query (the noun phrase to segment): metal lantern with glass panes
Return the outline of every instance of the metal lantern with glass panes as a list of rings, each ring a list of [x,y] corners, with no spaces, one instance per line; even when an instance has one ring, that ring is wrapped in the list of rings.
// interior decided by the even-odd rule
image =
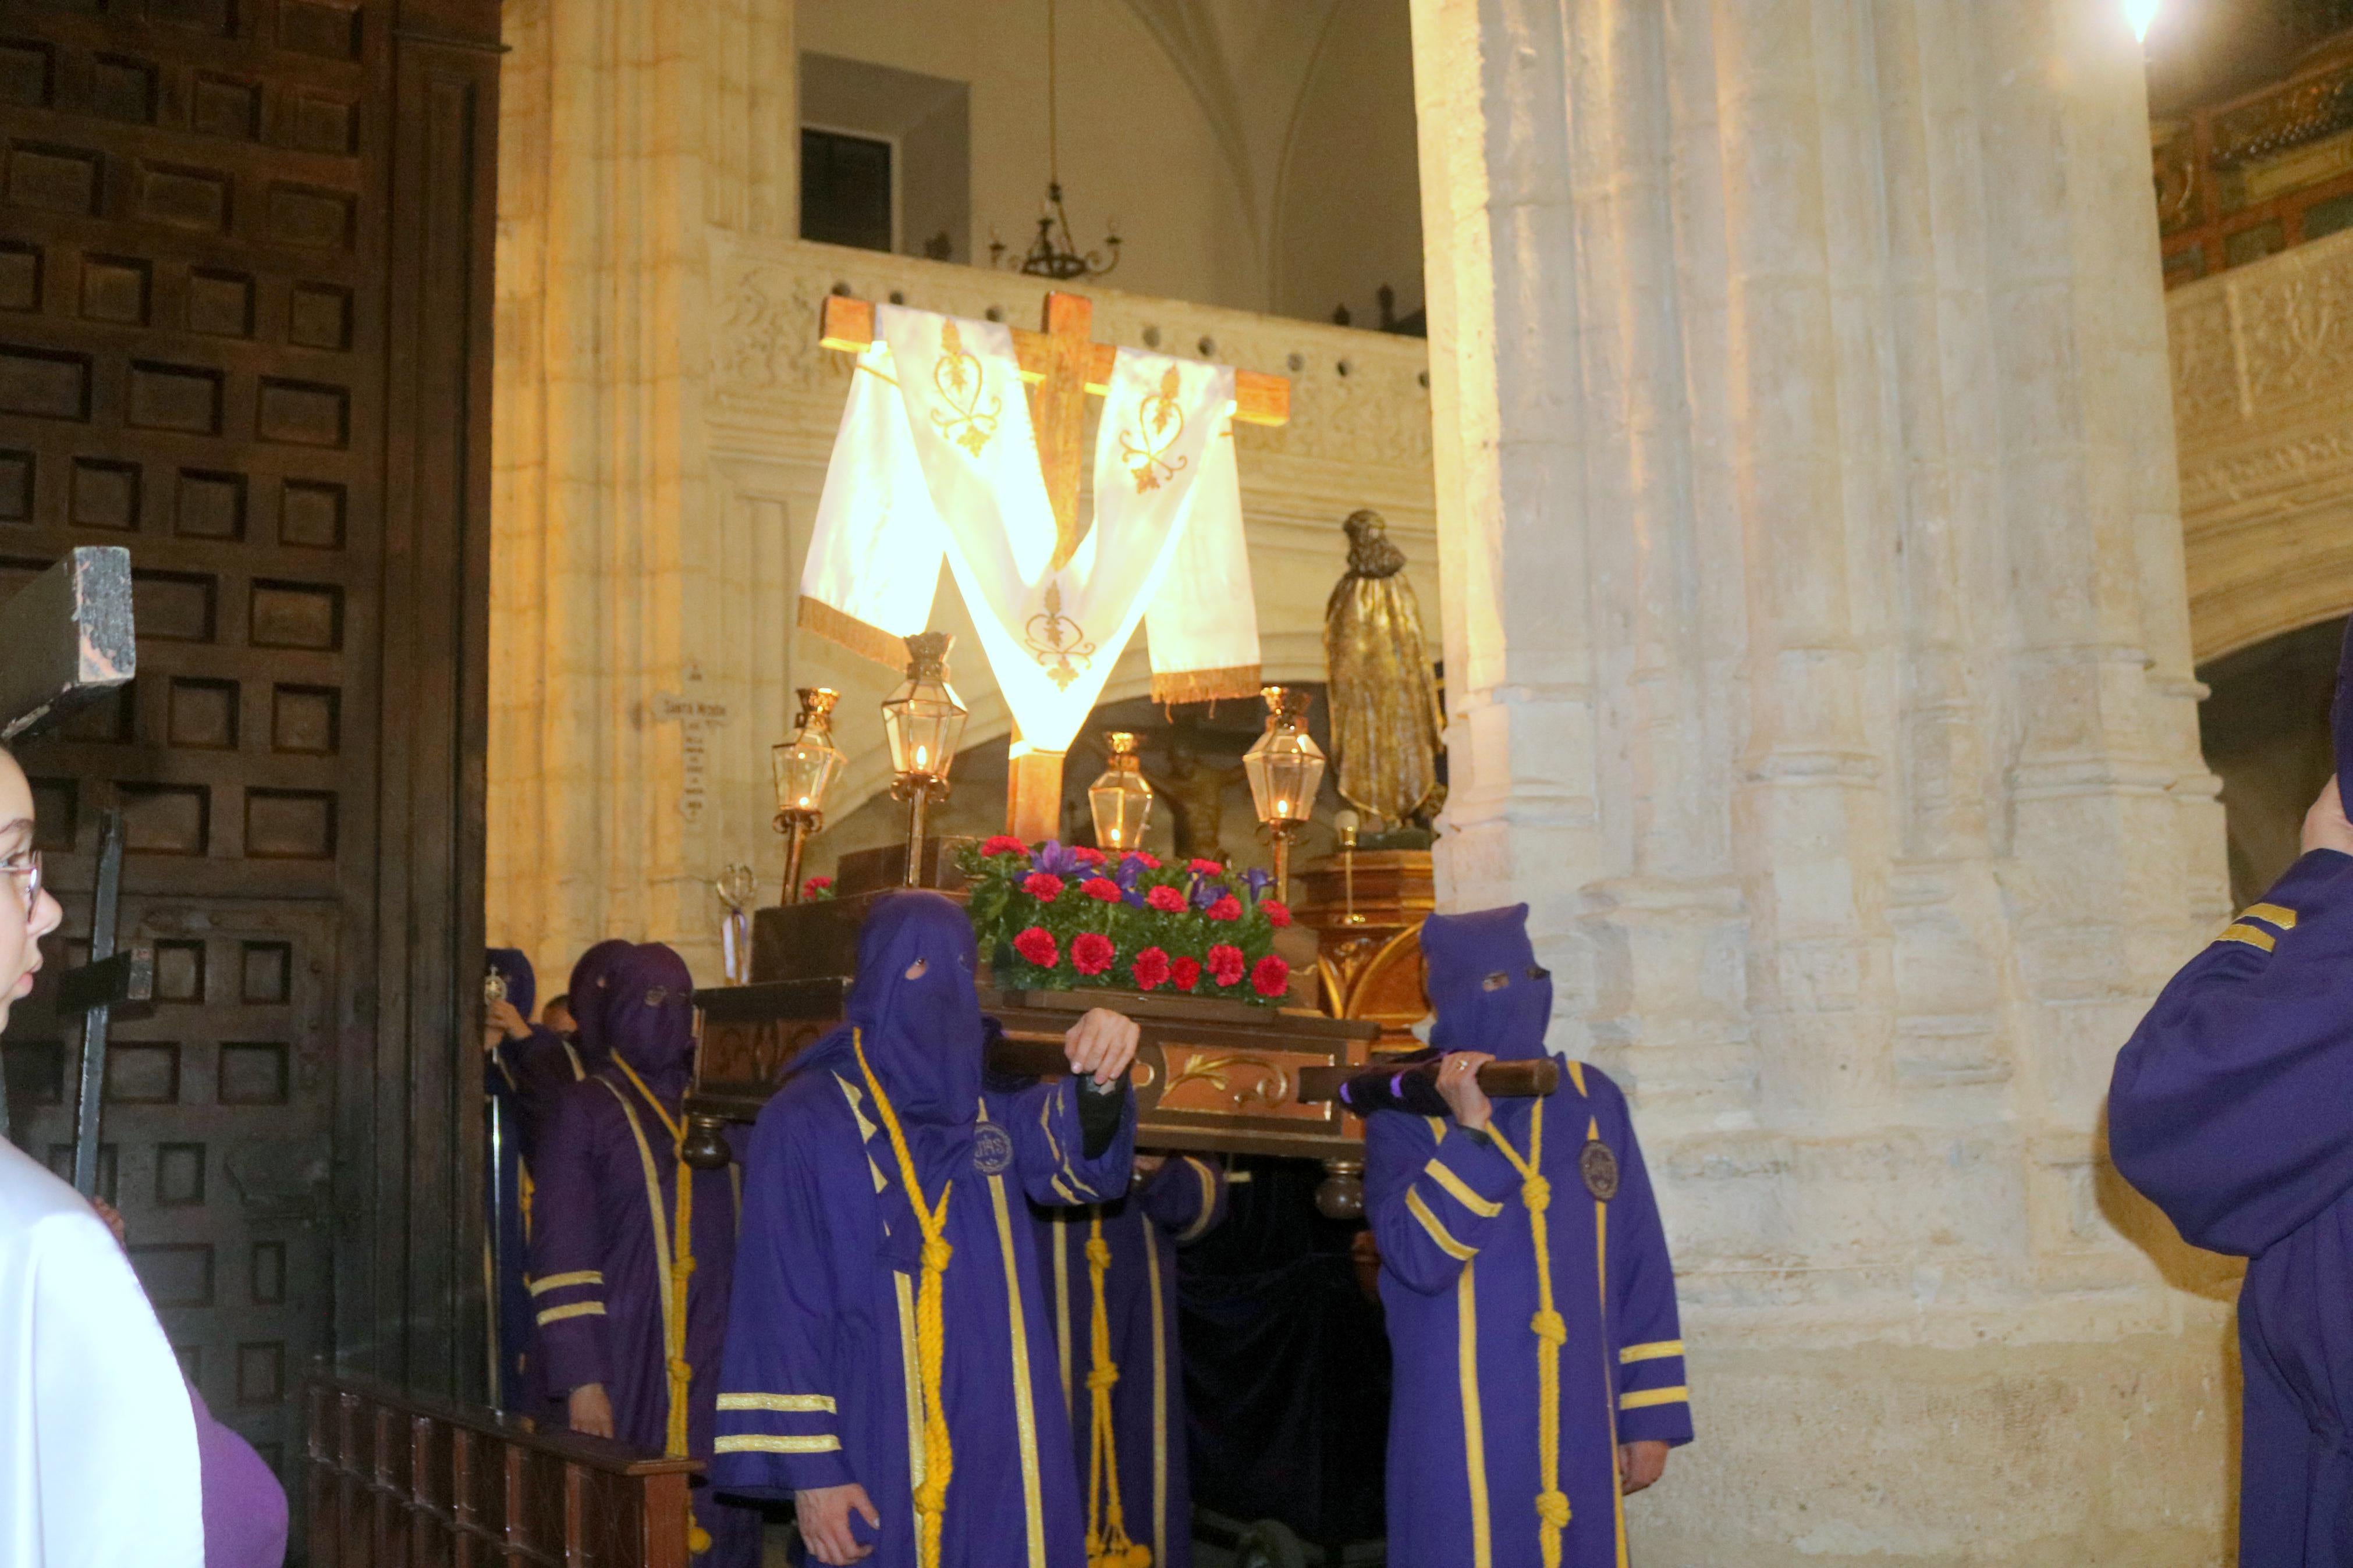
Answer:
[[[1151,787],[1142,774],[1135,733],[1112,731],[1103,737],[1109,752],[1106,769],[1089,785],[1088,797],[1099,848],[1116,853],[1139,849],[1150,817],[1154,796]]]
[[[1268,685],[1261,689],[1270,712],[1265,731],[1244,754],[1242,762],[1257,816],[1272,837],[1277,898],[1289,902],[1288,880],[1291,849],[1310,819],[1326,765],[1325,757],[1306,730],[1306,719],[1313,694],[1293,689]]]
[[[794,739],[772,747],[772,771],[778,811],[774,825],[788,837],[781,903],[790,905],[800,901],[803,888],[801,873],[806,840],[821,827],[827,793],[845,764],[845,755],[833,743],[829,731],[829,715],[838,700],[838,692],[827,688],[797,688],[799,709]]]
[[[909,802],[909,842],[904,880],[909,887],[919,884],[929,802],[948,795],[947,778],[968,713],[949,681],[946,659],[954,639],[950,634],[925,631],[904,638],[910,658],[902,684],[881,704],[894,771],[893,796]]]

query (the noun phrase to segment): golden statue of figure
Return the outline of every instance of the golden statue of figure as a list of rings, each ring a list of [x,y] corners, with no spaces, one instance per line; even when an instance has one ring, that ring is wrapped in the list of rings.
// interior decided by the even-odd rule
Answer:
[[[1383,520],[1371,510],[1359,510],[1343,523],[1349,539],[1348,568],[1326,601],[1324,640],[1329,682],[1330,731],[1337,755],[1335,787],[1345,799],[1376,819],[1401,825],[1427,806],[1437,789],[1436,760],[1440,727],[1437,693],[1413,588],[1404,575],[1405,555],[1387,539]]]

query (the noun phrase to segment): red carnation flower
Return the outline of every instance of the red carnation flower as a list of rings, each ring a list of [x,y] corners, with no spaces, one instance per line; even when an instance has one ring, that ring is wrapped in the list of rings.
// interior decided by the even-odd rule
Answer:
[[[1251,972],[1251,984],[1258,994],[1271,998],[1282,995],[1288,988],[1290,968],[1286,961],[1278,955],[1270,954],[1260,960]]]
[[[1246,971],[1246,957],[1239,948],[1229,944],[1220,943],[1209,947],[1207,957],[1208,972],[1213,982],[1219,986],[1231,986],[1240,982]]]
[[[828,895],[833,886],[834,878],[820,875],[807,878],[803,885],[803,896],[805,900],[819,900]]]
[[[1236,898],[1229,893],[1218,900],[1204,910],[1206,917],[1211,921],[1231,921],[1239,920],[1241,914],[1241,906]]]
[[[1116,883],[1107,879],[1097,877],[1083,881],[1080,887],[1081,893],[1100,902],[1115,903],[1121,900],[1123,894]]]
[[[1137,850],[1130,853],[1127,858],[1134,859],[1148,869],[1160,869],[1163,864],[1158,858],[1147,852]]]
[[[1222,875],[1225,868],[1220,863],[1212,860],[1195,858],[1188,862],[1189,868],[1193,872],[1205,876],[1215,877]]]
[[[1109,969],[1117,955],[1115,946],[1107,936],[1097,932],[1085,932],[1072,939],[1071,949],[1072,967],[1081,974],[1086,976],[1100,975]]]
[[[1032,926],[1017,934],[1013,941],[1015,951],[1026,962],[1042,968],[1053,968],[1058,961],[1058,948],[1053,935],[1041,927]]]
[[[1085,846],[1072,846],[1070,852],[1073,858],[1082,865],[1097,866],[1104,863],[1106,857],[1101,849]]]
[[[1023,879],[1021,885],[1023,890],[1042,902],[1051,902],[1060,897],[1065,886],[1061,879],[1050,873],[1033,871]]]
[[[1138,989],[1148,991],[1156,989],[1170,978],[1172,966],[1168,956],[1161,947],[1152,946],[1136,953],[1132,964],[1132,977]]]
[[[1025,855],[1029,852],[1027,844],[1018,837],[1008,835],[997,835],[987,838],[982,848],[983,857],[992,857],[1020,854]]]
[[[1181,912],[1186,905],[1185,897],[1176,888],[1164,886],[1156,886],[1148,889],[1145,896],[1148,906],[1154,910],[1165,912]]]
[[[1188,956],[1174,958],[1170,965],[1170,978],[1176,988],[1187,992],[1194,990],[1199,981],[1202,966],[1198,961]]]
[[[1293,914],[1287,906],[1278,900],[1262,900],[1259,907],[1267,918],[1271,925],[1277,928],[1290,927],[1293,923]]]

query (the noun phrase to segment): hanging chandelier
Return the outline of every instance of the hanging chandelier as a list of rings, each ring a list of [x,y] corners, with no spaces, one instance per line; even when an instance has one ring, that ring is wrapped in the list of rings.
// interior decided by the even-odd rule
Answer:
[[[1047,0],[1047,105],[1050,175],[1046,196],[1032,242],[1013,265],[1020,273],[1064,281],[1108,276],[1119,264],[1121,241],[1114,221],[1107,222],[1104,244],[1110,257],[1106,262],[1102,250],[1079,251],[1066,214],[1059,168],[1056,0]],[[992,266],[1003,267],[1009,247],[993,236],[989,247]]]

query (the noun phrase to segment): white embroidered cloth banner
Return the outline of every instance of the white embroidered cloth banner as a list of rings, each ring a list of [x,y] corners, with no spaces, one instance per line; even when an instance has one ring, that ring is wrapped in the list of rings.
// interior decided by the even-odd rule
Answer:
[[[1003,325],[880,305],[875,342],[862,353],[832,456],[802,584],[801,622],[894,668],[905,658],[897,639],[924,628],[943,554],[975,618],[987,659],[1029,747],[1067,750],[1139,622],[1147,617],[1155,695],[1174,701],[1256,691],[1258,640],[1229,419],[1234,404],[1231,369],[1122,349],[1116,357],[1094,449],[1094,513],[1063,537],[1046,490],[1010,331]]]

